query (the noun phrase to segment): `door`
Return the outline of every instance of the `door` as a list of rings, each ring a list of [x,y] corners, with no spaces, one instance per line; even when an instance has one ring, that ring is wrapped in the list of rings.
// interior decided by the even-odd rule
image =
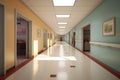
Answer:
[[[47,37],[48,34],[46,29],[44,29],[43,42],[43,48],[46,49],[47,49],[47,41],[48,35]]]
[[[54,42],[54,34],[52,34],[52,45]]]
[[[63,39],[61,35],[60,37],[60,41],[63,41]]]
[[[5,66],[4,67],[5,63],[4,65],[5,56],[4,53],[5,55],[4,48],[5,46],[4,45],[5,41],[4,43],[5,39],[4,34],[5,36],[4,31],[5,31],[4,28],[5,30],[4,26],[5,28],[4,21],[4,15],[5,17],[4,13],[5,15],[4,11],[4,7],[1,3],[0,5],[0,75],[3,75],[4,74],[4,70]]]
[[[31,48],[32,44],[31,46],[32,42],[32,39],[31,34],[32,36],[32,31],[30,31],[32,26],[30,25],[32,25],[31,22],[32,21],[30,21],[24,17],[20,14],[16,12],[17,16],[16,14],[16,35],[15,33],[16,37],[16,41],[15,39],[16,43],[16,46],[15,44],[16,48],[16,57],[15,61],[16,59],[15,63],[16,61],[16,66],[20,65],[22,63],[32,56],[32,50],[31,52],[32,46]]]
[[[90,40],[90,25],[88,25],[84,27],[83,30],[83,50],[84,52],[88,52],[89,54],[90,50],[90,42],[89,44]]]
[[[75,32],[73,32],[72,41],[72,46],[75,47]]]
[[[52,41],[52,33],[50,33],[50,45],[51,47],[53,42]]]

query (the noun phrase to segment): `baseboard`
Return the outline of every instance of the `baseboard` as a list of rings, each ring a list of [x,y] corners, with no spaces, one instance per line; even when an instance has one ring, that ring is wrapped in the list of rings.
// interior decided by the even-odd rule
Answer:
[[[16,67],[14,66],[10,68],[7,70],[5,75],[1,76],[0,75],[0,80],[4,80],[8,77],[14,73],[18,70],[20,69],[25,65],[34,59],[37,55],[33,56],[31,57],[33,58],[30,58],[21,64]],[[38,55],[47,50],[48,48],[45,49],[38,52]],[[55,42],[53,45],[52,43],[52,46],[56,44]],[[51,46],[50,45],[50,47],[51,47]]]
[[[79,49],[75,47],[74,48],[78,50],[86,56],[98,64],[111,73],[120,79],[120,73],[110,67],[103,63],[98,60],[90,55],[85,53]]]
[[[24,62],[16,67],[14,66],[7,70],[5,75],[1,76],[0,75],[0,80],[4,80],[11,75],[20,69],[25,65],[31,61],[32,61],[34,57],[33,57],[29,59]]]
[[[14,66],[12,67],[7,70],[6,69],[6,73],[7,73],[14,69],[16,67]]]

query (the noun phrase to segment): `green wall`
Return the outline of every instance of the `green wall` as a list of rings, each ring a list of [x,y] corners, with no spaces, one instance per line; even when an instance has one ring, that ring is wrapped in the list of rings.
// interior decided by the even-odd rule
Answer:
[[[82,27],[83,27],[88,23],[90,23],[91,27],[91,42],[98,42],[111,43],[120,44],[120,0],[103,0],[105,1],[90,14],[78,25],[73,29],[72,28],[71,32],[75,31],[76,33],[76,47],[80,49],[82,49],[81,45],[82,43],[81,38],[82,34],[81,36],[81,31]],[[92,56],[106,64],[117,71],[120,72],[120,49],[110,47],[106,47],[94,45],[91,45],[91,56]],[[113,17],[117,18],[116,19],[116,23],[115,21],[116,27],[116,32],[115,36],[103,36],[102,33],[102,28],[103,22],[112,18]]]

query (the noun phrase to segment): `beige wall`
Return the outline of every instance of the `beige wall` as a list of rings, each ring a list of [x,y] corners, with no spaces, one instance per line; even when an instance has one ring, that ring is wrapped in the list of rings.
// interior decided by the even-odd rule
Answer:
[[[3,3],[5,6],[6,11],[5,15],[6,19],[5,21],[6,25],[6,50],[5,48],[6,53],[4,54],[6,54],[5,59],[6,57],[5,61],[6,59],[6,70],[14,66],[15,64],[15,53],[16,55],[15,51],[16,47],[14,46],[15,44],[15,10],[16,10],[24,16],[32,21],[32,48],[34,44],[34,40],[38,40],[38,51],[42,50],[43,46],[43,30],[44,28],[47,29],[48,32],[50,32],[54,33],[50,28],[35,15],[32,11],[28,8],[19,0],[0,0],[0,3]],[[41,33],[41,36],[39,37],[37,37],[36,33],[37,29],[40,29]],[[32,50],[32,54],[35,55],[33,51],[35,50]]]

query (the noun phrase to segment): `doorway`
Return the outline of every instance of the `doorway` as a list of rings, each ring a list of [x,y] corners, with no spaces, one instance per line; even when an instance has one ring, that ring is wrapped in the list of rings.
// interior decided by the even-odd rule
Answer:
[[[5,12],[4,14],[5,10],[4,12],[5,8],[4,10],[4,5],[0,4],[0,76],[4,74],[5,68],[5,62],[4,64],[5,60],[5,49],[4,51],[5,47],[5,19],[4,21],[5,14],[4,16]]]
[[[90,24],[86,26],[83,28],[83,51],[86,53],[90,53],[90,42],[89,44],[90,40]]]
[[[52,41],[52,33],[50,33],[50,45],[51,47],[53,42]]]
[[[63,37],[61,35],[60,37],[60,41],[63,41]]]
[[[75,34],[77,33],[73,32],[72,39],[72,46],[75,47]]]
[[[20,65],[21,64],[25,61],[29,59],[32,55],[30,54],[33,53],[29,50],[33,48],[29,47],[32,45],[29,43],[32,43],[32,41],[31,37],[32,33],[30,32],[31,26],[31,22],[24,18],[21,14],[17,13],[16,18],[16,66]]]
[[[48,45],[47,39],[48,41],[47,37],[48,39],[48,33],[46,29],[44,29],[43,38],[43,49],[47,49],[47,43]]]
[[[54,44],[54,38],[55,38],[53,33],[52,36],[52,44]]]

